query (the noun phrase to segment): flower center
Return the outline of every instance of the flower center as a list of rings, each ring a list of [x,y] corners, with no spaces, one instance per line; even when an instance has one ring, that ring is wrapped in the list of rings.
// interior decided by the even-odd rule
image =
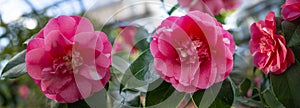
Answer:
[[[78,69],[78,67],[82,65],[83,63],[83,58],[81,57],[79,52],[73,51],[71,56],[70,54],[62,57],[56,58],[53,62],[53,67],[51,67],[55,70],[54,71],[49,73],[56,74],[54,73],[67,74],[71,74]]]
[[[200,62],[200,63],[205,61],[209,60],[210,55],[209,50],[209,48],[207,42],[203,41],[200,39],[195,39],[191,41],[193,42],[186,41],[181,43],[182,47],[181,48],[177,48],[177,50],[179,54],[181,62],[193,63]]]
[[[274,40],[268,38],[268,37],[265,36],[261,38],[260,41],[259,45],[260,49],[260,52],[263,53],[273,52],[275,49],[274,45],[273,47],[274,43]]]

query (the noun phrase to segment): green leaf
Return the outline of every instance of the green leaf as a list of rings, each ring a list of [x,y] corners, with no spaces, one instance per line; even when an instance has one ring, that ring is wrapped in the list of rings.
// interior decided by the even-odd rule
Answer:
[[[153,61],[153,55],[152,57],[151,53],[149,49],[147,50],[146,50],[143,52],[142,53],[131,65],[129,68],[132,73],[136,78],[140,80],[144,80],[147,79],[146,76],[147,72],[148,74],[149,68],[153,68],[148,66],[150,65],[148,64],[152,63],[150,62]]]
[[[252,93],[252,97],[251,98],[257,101],[260,101],[259,92],[258,88],[253,88],[252,91],[253,89]]]
[[[68,108],[90,108],[90,106],[84,101],[86,100],[80,100],[78,101],[73,103],[69,103],[67,104]]]
[[[156,89],[147,92],[146,95],[146,99],[145,103],[146,107],[149,106],[157,105],[158,104],[164,101],[172,95],[172,94],[175,90],[171,84],[164,81],[162,82],[161,79],[156,81],[151,84],[150,84],[149,88],[154,88]],[[157,85],[157,83],[161,83],[158,87],[153,87]]]
[[[300,64],[300,56],[296,56],[297,55],[299,55],[300,53],[300,46],[295,46],[290,48],[292,49],[292,50],[295,56],[294,57],[295,57],[295,58],[298,64],[299,62]]]
[[[147,30],[142,26],[136,26],[137,28],[137,30],[135,34],[134,39],[133,41],[135,45],[139,43],[141,41],[148,38],[148,37],[152,35],[150,34],[149,34]],[[146,41],[148,40],[143,41],[148,43],[148,47],[149,46],[149,42]],[[147,49],[147,47],[143,47],[142,49]]]
[[[287,42],[287,46],[290,47],[300,45],[300,25],[298,24],[296,24],[292,22],[287,21],[283,21],[282,24],[283,31]]]
[[[193,99],[195,104],[200,108],[204,107],[217,108],[221,107],[224,108],[230,108],[234,100],[234,92],[231,83],[228,79],[227,79],[222,82],[214,84],[213,86],[205,90],[200,90],[194,93],[192,97]],[[217,98],[214,98],[215,97]]]
[[[23,50],[23,51],[14,56],[12,59],[10,59],[3,69],[2,72],[2,73],[1,77],[8,78],[15,78],[20,76],[26,73],[27,71],[26,72],[25,58],[26,50]]]
[[[242,97],[236,97],[235,99],[235,103],[233,104],[237,105],[241,105],[246,106],[246,108],[249,108],[247,107],[251,108],[262,108],[263,106],[261,103],[261,102],[254,100],[250,98]]]
[[[68,104],[64,103],[58,103],[57,101],[49,99],[48,98],[45,104],[48,105],[45,107],[50,108],[68,108]]]
[[[287,21],[284,21],[281,23],[283,32],[287,43],[288,43],[292,36],[297,26],[298,25],[296,25],[291,22]]]
[[[291,38],[287,45],[288,47],[300,45],[300,26],[297,26],[296,31],[295,29],[294,33]]]
[[[242,83],[241,83],[239,87],[239,91],[240,95],[245,96],[247,96],[247,93],[251,86],[251,81],[247,78],[245,78]]]
[[[122,83],[124,86],[129,85],[127,86],[138,87],[145,86],[145,85],[150,83],[154,81],[159,78],[159,77],[155,71],[153,67],[153,57],[149,49],[148,49],[144,51],[143,51],[140,55],[129,67],[126,71],[122,79]]]
[[[280,102],[279,103],[277,99],[272,92],[268,89],[266,89],[262,94],[263,97],[265,102],[270,106],[268,107],[275,108],[285,108]]]
[[[148,41],[147,42],[147,38],[145,38],[141,40],[136,43],[135,46],[138,50],[143,51],[144,51],[150,48],[150,45]]]
[[[220,14],[218,14],[214,16],[217,20],[219,22],[222,24],[225,24],[225,18],[227,17]]]
[[[300,64],[293,64],[292,66],[287,69],[284,73],[279,75],[275,75],[271,74],[270,77],[271,88],[274,92],[275,95],[281,103],[285,106],[289,108],[296,108],[300,107],[300,86]]]

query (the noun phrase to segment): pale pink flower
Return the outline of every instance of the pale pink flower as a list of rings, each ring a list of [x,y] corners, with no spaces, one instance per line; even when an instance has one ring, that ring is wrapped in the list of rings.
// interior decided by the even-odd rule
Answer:
[[[83,99],[90,96],[94,93],[99,91],[104,88],[110,77],[110,72],[109,68],[111,64],[111,51],[112,47],[108,40],[106,35],[102,32],[94,31],[93,26],[88,19],[75,16],[59,16],[59,17],[51,19],[47,24],[28,44],[26,52],[26,68],[28,73],[47,97],[62,103],[70,103],[75,102],[80,99]]]
[[[138,30],[138,28],[134,26],[122,26],[118,28],[120,32],[119,31],[118,37],[116,37],[114,44],[113,52],[114,54],[117,53],[128,50],[131,52],[129,53],[136,53],[137,49],[134,44],[134,39],[136,34]]]
[[[171,83],[178,91],[185,92],[189,93],[194,92],[200,89],[205,89],[210,87],[215,83],[220,82],[227,78],[232,69],[233,65],[233,55],[235,48],[235,44],[232,35],[224,29],[220,23],[216,21],[216,19],[205,13],[198,11],[191,11],[187,15],[179,17],[172,16],[165,19],[157,29],[153,36],[150,46],[151,52],[154,57],[154,65],[157,72],[164,80]]]
[[[191,11],[196,10],[211,14],[211,15],[215,15],[220,13],[222,9],[227,10],[231,10],[235,9],[240,5],[242,1],[240,0],[178,0],[179,5],[190,10]]]
[[[19,85],[18,92],[22,99],[25,99],[23,100],[27,99],[28,96],[30,91],[29,88],[25,85],[21,85],[20,87]]]

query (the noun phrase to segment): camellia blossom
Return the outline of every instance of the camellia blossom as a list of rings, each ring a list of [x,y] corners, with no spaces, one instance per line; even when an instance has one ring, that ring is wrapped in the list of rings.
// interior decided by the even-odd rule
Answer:
[[[232,10],[237,8],[241,3],[243,1],[239,0],[178,0],[179,5],[185,8],[187,8],[191,11],[196,10],[208,13],[212,15],[215,15],[220,13],[222,9],[228,10]]]
[[[291,64],[295,62],[295,59],[293,53],[291,49],[286,47],[286,42],[285,38],[281,35],[280,34],[276,34],[276,23],[275,19],[274,12],[269,12],[265,19],[265,21],[261,20],[257,22],[252,24],[250,29],[251,33],[251,40],[249,41],[250,51],[253,56],[253,61],[255,66],[262,70],[265,74],[271,73],[272,74],[280,74],[284,72]]]
[[[27,99],[28,96],[30,91],[28,87],[26,85],[22,85],[18,88],[18,92],[22,99],[25,99],[23,100]]]
[[[109,67],[111,64],[111,53],[112,47],[108,40],[107,36],[102,32],[94,31],[93,26],[88,19],[75,16],[59,16],[59,17],[51,19],[43,29],[38,33],[36,37],[29,41],[26,52],[26,68],[28,73],[46,96],[61,103],[70,103],[75,102],[80,99],[86,98],[99,91],[104,88],[110,77],[110,72]]]
[[[224,30],[222,26],[217,20],[206,13],[198,11],[192,11],[184,16],[178,17],[172,16],[165,19],[157,29],[153,36],[153,39],[150,44],[150,48],[151,52],[154,57],[154,65],[155,69],[160,76],[162,78],[166,81],[172,83],[173,87],[182,92],[191,93],[196,91],[200,89],[205,89],[210,87],[215,83],[220,82],[227,78],[229,74],[232,70],[233,64],[233,56],[235,48],[235,44],[232,36],[228,31]]]
[[[300,17],[300,0],[286,0],[285,4],[284,4],[280,7],[282,7],[281,13],[282,11],[283,18],[290,21],[294,20]]]
[[[134,26],[121,26],[120,28],[119,26],[120,34],[119,32],[119,37],[117,37],[114,43],[113,54],[118,53],[125,50],[128,50],[133,54],[137,52],[137,48],[135,46],[133,40],[134,42],[134,38],[138,30],[138,28]]]

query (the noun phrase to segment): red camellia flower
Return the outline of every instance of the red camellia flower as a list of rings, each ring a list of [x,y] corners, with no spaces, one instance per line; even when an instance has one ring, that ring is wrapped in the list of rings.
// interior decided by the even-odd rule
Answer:
[[[190,11],[197,10],[208,13],[215,15],[220,13],[222,9],[229,10],[235,9],[236,8],[241,4],[241,0],[178,0],[179,5],[185,8],[188,8]]]
[[[300,14],[300,0],[286,0],[285,4],[284,4],[280,7],[282,7],[282,10],[281,11],[284,19],[291,21],[296,19],[299,18]]]
[[[271,73],[272,74],[280,74],[284,72],[291,64],[295,62],[295,59],[292,51],[290,48],[286,48],[286,42],[283,36],[279,34],[276,34],[276,23],[275,19],[274,12],[269,12],[264,22],[261,20],[257,22],[252,24],[250,29],[251,33],[251,39],[249,43],[250,49],[250,51],[254,58],[254,65],[260,69],[262,69],[265,74]]]
[[[95,33],[93,26],[88,19],[75,16],[59,16],[59,17],[51,19],[43,29],[28,43],[25,60],[28,73],[37,84],[42,91],[48,98],[53,99],[61,103],[71,103],[90,96],[94,93],[100,91],[108,81],[110,77],[110,72],[109,67],[111,64],[111,53],[112,47],[104,33],[96,31]]]
[[[184,16],[180,17],[171,16],[165,19],[157,29],[153,36],[153,40],[151,41],[150,48],[151,52],[154,57],[154,65],[155,69],[160,76],[162,78],[166,81],[171,83],[178,91],[185,92],[189,93],[194,92],[200,89],[205,89],[211,86],[215,83],[220,82],[227,78],[232,69],[233,65],[233,56],[235,48],[235,44],[232,36],[228,31],[224,30],[222,26],[217,20],[206,13],[198,11],[193,11]]]

